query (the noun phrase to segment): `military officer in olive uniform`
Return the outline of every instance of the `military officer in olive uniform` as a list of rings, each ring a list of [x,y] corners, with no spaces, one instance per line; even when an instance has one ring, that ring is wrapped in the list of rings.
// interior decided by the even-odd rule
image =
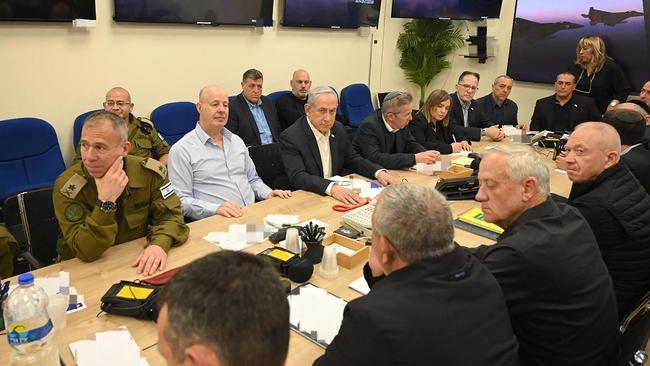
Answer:
[[[127,122],[128,130],[128,139],[131,143],[131,147],[127,154],[145,158],[152,157],[156,159],[166,166],[170,147],[167,143],[156,130],[152,121],[142,117],[137,118],[131,113],[135,105],[131,101],[130,93],[125,89],[121,87],[114,87],[107,92],[105,101],[103,105],[105,111],[110,112],[120,117]],[[79,145],[76,150],[75,162],[81,161],[81,153]]]
[[[184,224],[180,201],[167,178],[167,168],[153,158],[144,158],[127,155],[131,144],[128,140],[126,124],[120,117],[110,112],[100,111],[90,116],[84,124],[80,144],[82,160],[69,168],[57,178],[53,190],[55,213],[63,234],[57,244],[58,253],[63,260],[75,257],[88,262],[96,260],[111,246],[147,235],[147,245],[132,266],[138,266],[138,273],[150,274],[165,267],[167,253],[172,246],[184,243],[188,239],[189,228]]]
[[[15,255],[18,250],[18,246],[17,242],[9,232],[4,226],[5,225],[0,224],[0,279],[11,277],[13,275],[13,271],[14,259]]]

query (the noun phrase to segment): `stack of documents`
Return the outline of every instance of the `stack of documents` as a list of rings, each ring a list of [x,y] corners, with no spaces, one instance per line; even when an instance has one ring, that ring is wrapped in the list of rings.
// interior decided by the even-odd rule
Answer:
[[[310,340],[325,348],[329,345],[338,332],[343,318],[343,311],[348,302],[329,293],[323,289],[315,286],[310,283],[306,283],[298,287],[291,291],[288,297],[290,308],[290,323],[291,327]]]
[[[95,340],[82,340],[70,344],[69,347],[73,355],[78,366],[101,366],[124,365],[148,366],[146,359],[140,356],[140,349],[133,339],[127,328],[124,326],[115,331],[100,332],[95,334]]]

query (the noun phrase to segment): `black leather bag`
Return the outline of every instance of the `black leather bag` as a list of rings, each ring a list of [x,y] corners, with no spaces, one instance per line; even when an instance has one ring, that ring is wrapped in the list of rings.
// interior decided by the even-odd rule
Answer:
[[[109,314],[133,317],[139,319],[156,321],[158,313],[157,297],[161,287],[146,284],[139,282],[121,281],[111,286],[101,300],[101,310]]]

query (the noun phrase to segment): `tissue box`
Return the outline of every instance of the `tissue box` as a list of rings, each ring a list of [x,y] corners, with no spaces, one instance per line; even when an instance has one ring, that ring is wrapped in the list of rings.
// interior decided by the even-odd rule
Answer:
[[[338,234],[332,234],[324,238],[322,242],[323,246],[333,245],[337,245],[337,261],[338,265],[348,269],[350,269],[360,264],[365,263],[368,259],[369,247],[363,243]]]
[[[453,165],[448,169],[440,172],[439,176],[444,179],[461,178],[468,177],[473,174],[473,169],[464,167],[457,165]]]

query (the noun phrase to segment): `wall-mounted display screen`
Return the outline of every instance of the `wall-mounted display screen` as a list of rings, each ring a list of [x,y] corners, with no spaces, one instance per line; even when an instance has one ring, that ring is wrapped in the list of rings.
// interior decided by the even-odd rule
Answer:
[[[308,27],[337,28],[357,28],[363,26],[376,26],[378,25],[381,0],[285,0],[282,24],[285,26]]]
[[[120,22],[175,23],[211,25],[245,25],[272,26],[273,0],[114,0],[115,10],[114,20]]]
[[[596,35],[604,40],[608,55],[621,66],[634,90],[638,91],[644,83],[650,79],[650,17],[644,15],[650,8],[650,0],[574,0],[555,3],[550,7],[547,0],[518,0],[513,28],[507,74],[518,80],[550,83],[554,83],[557,74],[565,70],[574,62],[577,43],[583,36]]]
[[[0,0],[0,20],[5,21],[71,21],[75,19],[96,19],[95,4],[95,0]]]
[[[396,18],[443,18],[469,20],[475,20],[487,18],[499,18],[502,2],[502,0],[402,0],[393,0],[391,17]]]

